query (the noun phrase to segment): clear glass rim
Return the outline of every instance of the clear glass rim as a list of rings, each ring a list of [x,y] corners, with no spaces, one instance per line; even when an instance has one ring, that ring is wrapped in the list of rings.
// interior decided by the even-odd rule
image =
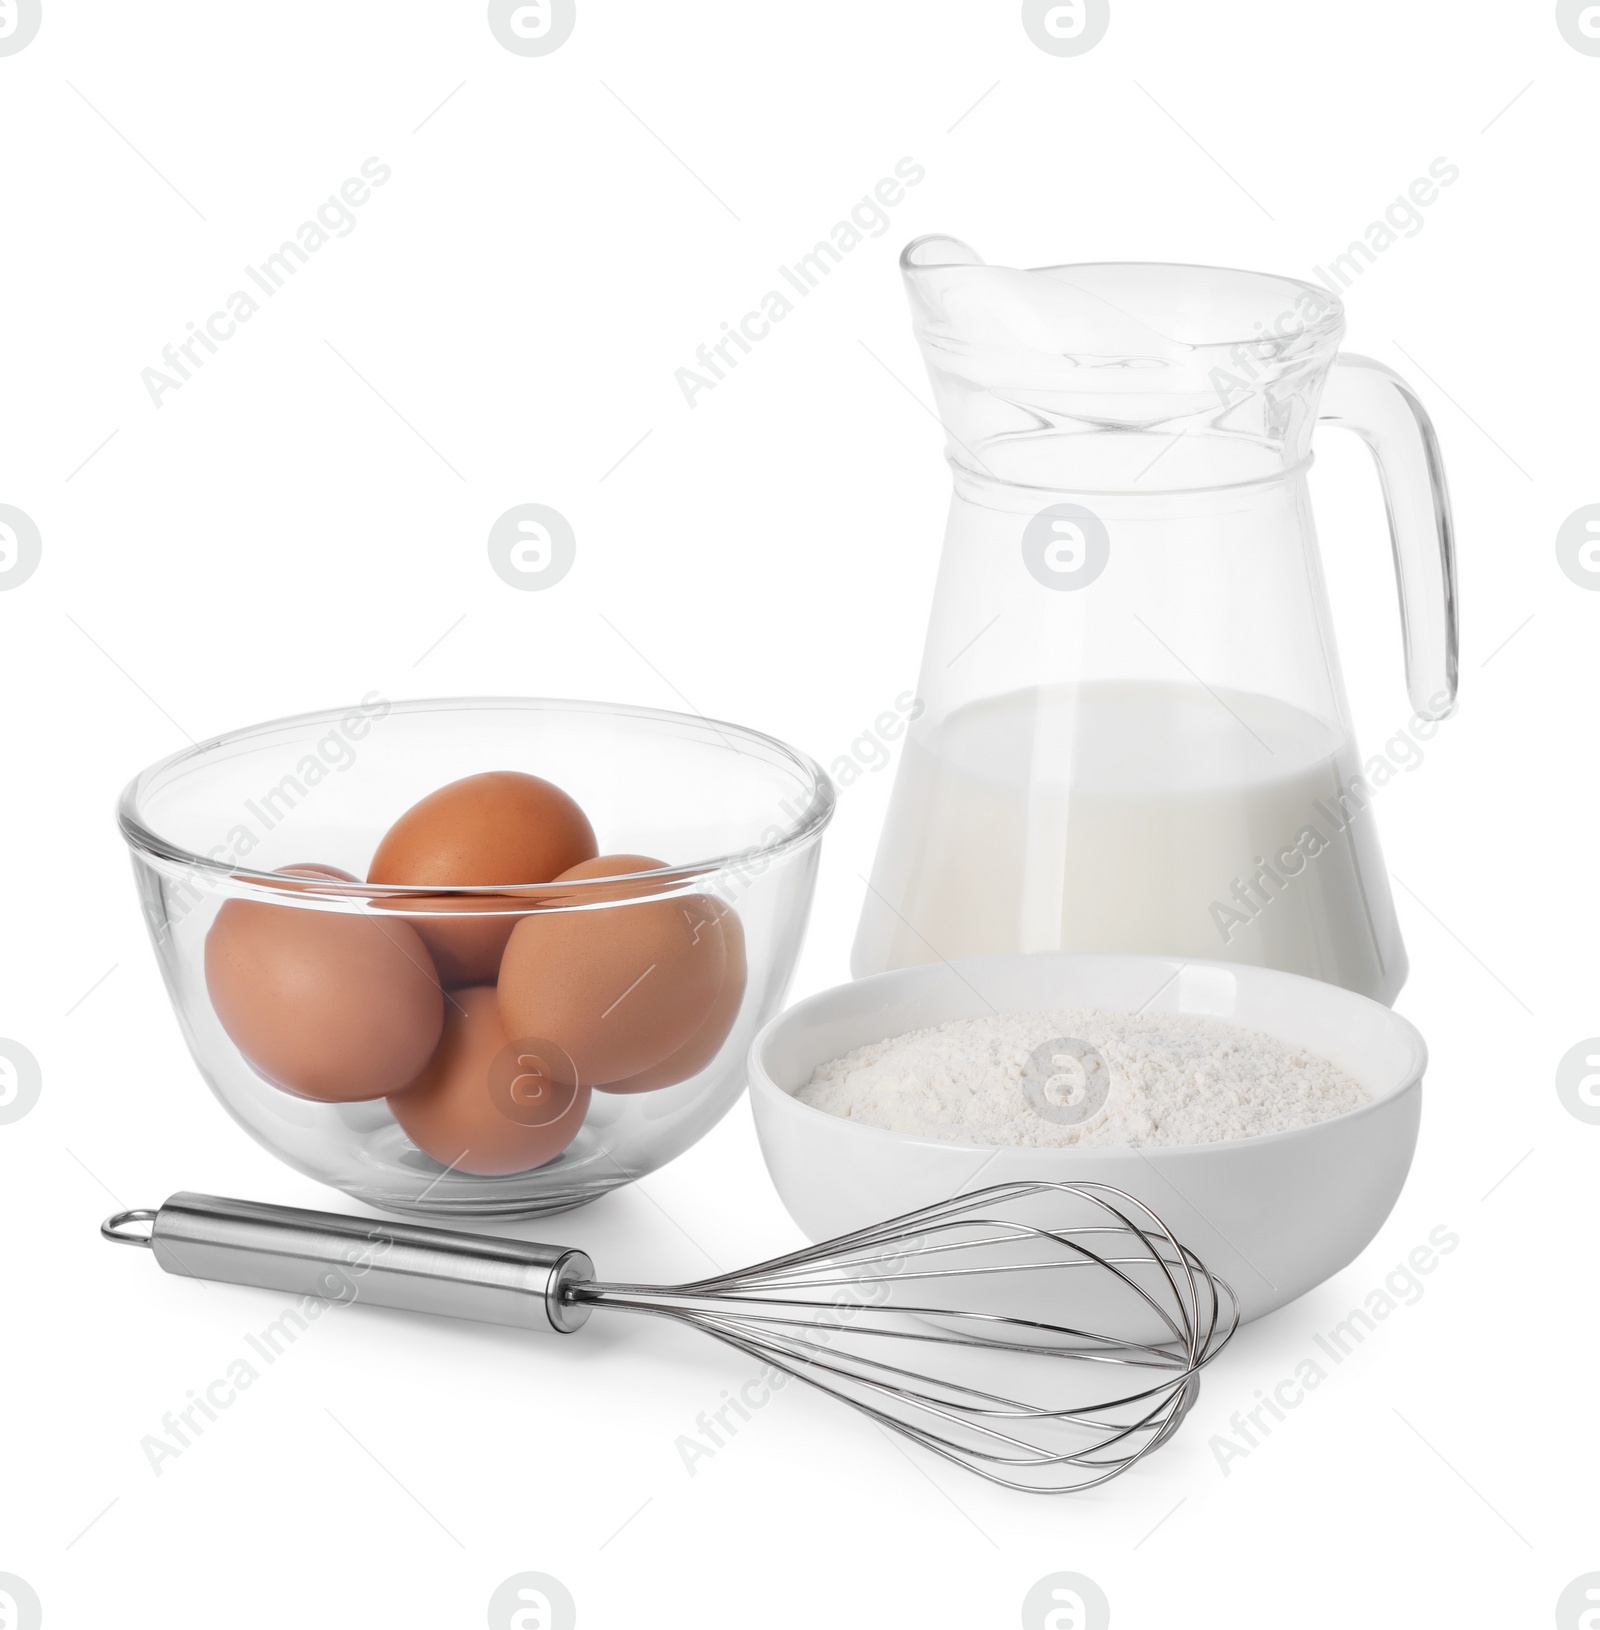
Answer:
[[[1146,261],[1102,261],[1053,263],[1034,267],[1013,268],[976,260],[965,260],[952,253],[949,259],[927,258],[934,246],[943,243],[956,247],[955,241],[937,233],[915,239],[904,247],[898,264],[909,279],[931,271],[950,273],[964,271],[976,273],[1017,270],[1045,274],[1081,271],[1165,272],[1248,279],[1277,285],[1300,296],[1311,295],[1328,308],[1316,321],[1305,324],[1289,334],[1245,334],[1194,343],[1188,348],[1197,353],[1227,352],[1240,345],[1258,345],[1268,340],[1318,343],[1342,337],[1345,326],[1345,309],[1341,296],[1325,286],[1275,272],[1195,263]]]
[[[140,806],[152,785],[220,750],[282,729],[318,727],[337,722],[356,708],[356,704],[286,716],[246,726],[188,746],[146,767],[127,782],[117,802],[117,824],[131,851],[148,861],[259,891],[259,896],[304,904],[317,899],[347,902],[471,898],[517,901],[506,909],[529,910],[541,902],[566,907],[620,904],[631,898],[654,898],[720,871],[758,866],[815,841],[832,818],[837,798],[830,778],[812,757],[767,733],[703,715],[581,699],[515,697],[413,698],[390,703],[391,714],[482,711],[563,712],[618,718],[682,728],[721,739],[731,750],[788,766],[800,781],[804,807],[782,826],[775,820],[766,830],[776,835],[740,850],[654,870],[562,882],[559,897],[551,897],[553,882],[476,885],[396,885],[296,876],[292,890],[286,890],[282,873],[214,859],[167,839],[146,823]]]

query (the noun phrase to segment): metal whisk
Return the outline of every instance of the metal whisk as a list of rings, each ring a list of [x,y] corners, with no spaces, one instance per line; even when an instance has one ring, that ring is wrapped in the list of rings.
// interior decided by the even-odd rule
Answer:
[[[1101,1184],[1011,1183],[974,1192],[736,1272],[671,1287],[601,1283],[588,1256],[579,1250],[193,1194],[177,1194],[158,1210],[123,1211],[101,1226],[108,1240],[150,1248],[165,1271],[312,1296],[571,1333],[597,1308],[645,1313],[685,1323],[845,1402],[922,1447],[1007,1488],[1060,1493],[1099,1485],[1129,1468],[1172,1436],[1198,1395],[1200,1370],[1224,1347],[1240,1320],[1236,1297],[1140,1200]]]

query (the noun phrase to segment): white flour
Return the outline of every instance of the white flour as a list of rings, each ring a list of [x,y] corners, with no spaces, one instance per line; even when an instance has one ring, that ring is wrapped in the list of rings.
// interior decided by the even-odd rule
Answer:
[[[1367,1103],[1370,1096],[1356,1081],[1319,1055],[1252,1031],[1193,1015],[1075,1010],[959,1020],[866,1046],[819,1067],[795,1096],[820,1110],[885,1129],[942,1140],[997,1146],[1137,1147],[1199,1144],[1282,1131],[1325,1120]],[[1059,1037],[1087,1042],[1105,1061],[1110,1089],[1102,1111],[1082,1125],[1059,1124],[1033,1108],[1023,1084],[1035,1048]],[[1059,1105],[1087,1076],[1055,1076],[1044,1100]]]

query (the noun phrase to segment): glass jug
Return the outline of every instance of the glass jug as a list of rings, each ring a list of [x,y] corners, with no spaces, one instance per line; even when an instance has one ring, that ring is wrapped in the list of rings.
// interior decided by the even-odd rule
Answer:
[[[901,262],[947,442],[955,486],[918,690],[923,710],[911,724],[854,949],[855,975],[965,955],[1062,949],[1166,953],[1282,967],[1392,1002],[1408,969],[1371,809],[1383,768],[1363,765],[1352,736],[1309,505],[1310,438],[1319,418],[1352,428],[1373,451],[1386,498],[1398,575],[1410,703],[1422,721],[1451,713],[1458,683],[1455,569],[1449,501],[1433,426],[1405,383],[1375,361],[1337,353],[1344,326],[1340,301],[1322,287],[1250,272],[1154,264],[1060,266],[1025,271],[986,266],[965,244],[937,236],[912,242]]]

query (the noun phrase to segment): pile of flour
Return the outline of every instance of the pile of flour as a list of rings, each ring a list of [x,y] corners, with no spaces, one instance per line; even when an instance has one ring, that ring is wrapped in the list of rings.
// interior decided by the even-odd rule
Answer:
[[[1151,1147],[1200,1144],[1283,1131],[1331,1118],[1368,1102],[1370,1096],[1355,1080],[1318,1055],[1262,1034],[1193,1015],[1073,1010],[959,1020],[859,1048],[818,1068],[795,1097],[819,1110],[885,1129],[942,1140],[997,1146]],[[1060,1125],[1034,1112],[1020,1084],[1031,1054],[1043,1041],[1073,1037],[1098,1050],[1108,1067],[1111,1088],[1102,1113],[1084,1126]]]

